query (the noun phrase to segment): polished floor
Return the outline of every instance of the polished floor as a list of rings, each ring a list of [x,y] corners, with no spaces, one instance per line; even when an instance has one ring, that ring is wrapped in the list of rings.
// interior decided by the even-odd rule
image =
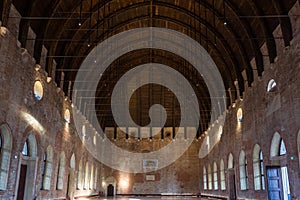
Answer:
[[[88,200],[97,200],[95,199],[102,200],[199,200],[199,199],[203,200],[207,200],[208,198],[192,197],[117,197],[113,198],[91,198]],[[213,200],[213,198],[209,198],[211,200]]]

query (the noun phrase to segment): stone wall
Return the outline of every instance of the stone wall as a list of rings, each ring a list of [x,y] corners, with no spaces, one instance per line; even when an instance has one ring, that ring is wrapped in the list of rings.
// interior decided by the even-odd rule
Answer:
[[[146,174],[128,174],[117,171],[105,166],[94,159],[86,149],[78,134],[71,115],[71,122],[67,124],[64,118],[64,114],[67,108],[72,112],[72,103],[70,99],[54,81],[55,77],[51,74],[45,73],[45,58],[43,57],[38,65],[31,54],[33,51],[34,41],[32,40],[27,49],[20,47],[20,42],[17,40],[19,31],[20,15],[12,5],[9,21],[7,27],[2,27],[5,32],[1,32],[0,41],[0,125],[4,124],[8,125],[12,139],[12,147],[10,165],[8,173],[8,180],[7,189],[0,192],[0,199],[16,199],[20,177],[20,173],[21,163],[28,166],[27,170],[31,177],[27,177],[32,187],[32,194],[29,194],[30,198],[35,196],[39,199],[64,199],[68,192],[71,197],[82,196],[86,196],[96,194],[100,191],[107,192],[106,186],[111,183],[115,185],[117,194],[152,194],[171,193],[175,194],[186,193],[199,193],[199,162],[197,156],[198,154],[199,144],[196,139],[186,153],[178,160],[170,166],[152,173],[148,173],[148,175],[155,175],[155,180],[152,181],[146,180]],[[93,164],[94,168],[98,169],[97,184],[96,188],[76,189],[76,185],[79,168],[79,164],[81,159],[85,170],[85,163]],[[51,177],[50,190],[40,190],[41,183],[43,156],[48,146],[52,146],[53,150],[52,173]],[[27,158],[21,154],[24,144],[30,133],[33,134],[37,142],[37,158]],[[59,164],[59,154],[64,151],[66,157],[65,172],[63,179],[64,184],[62,190],[56,189]],[[41,100],[37,100],[34,95],[33,89],[35,81],[40,81],[43,87],[43,96]],[[129,187],[124,189],[119,185],[123,177],[129,177],[130,181]],[[158,138],[153,138],[153,145],[161,145],[162,141]],[[71,166],[71,156],[75,154],[75,170]],[[37,163],[29,168],[29,163],[28,159]],[[34,39],[35,33],[29,28],[30,34]],[[47,50],[43,46],[43,56]]]
[[[299,151],[297,143],[300,127],[300,42],[300,19],[298,14],[300,10],[298,1],[289,13],[294,31],[293,39],[289,47],[284,47],[282,38],[280,35],[279,26],[273,33],[276,39],[277,51],[278,55],[274,63],[269,63],[267,57],[264,61],[265,70],[262,77],[256,77],[251,87],[246,88],[242,99],[239,100],[228,109],[222,137],[219,143],[208,156],[200,160],[200,176],[203,181],[203,167],[207,167],[209,163],[212,166],[215,161],[219,168],[220,160],[223,159],[225,164],[226,182],[227,190],[221,191],[219,182],[219,190],[204,190],[202,180],[200,189],[203,194],[210,194],[228,197],[229,191],[228,184],[228,171],[227,167],[229,154],[232,153],[234,158],[234,167],[237,199],[268,199],[268,190],[254,191],[253,166],[253,150],[255,143],[261,147],[265,168],[273,166],[287,166],[290,184],[291,199],[300,199],[300,172]],[[275,132],[278,132],[284,141],[287,149],[287,155],[275,158],[270,156],[270,151],[272,139]],[[245,150],[248,170],[248,184],[249,188],[246,190],[240,190],[239,165],[239,155],[241,150]],[[272,78],[276,81],[277,86],[274,91],[267,92],[268,83]],[[237,118],[237,112],[238,108],[243,108],[243,118],[242,122],[238,123]],[[268,55],[265,44],[261,48],[263,55]],[[268,187],[266,176],[265,176],[266,187]],[[220,180],[220,175],[218,170],[218,177]]]

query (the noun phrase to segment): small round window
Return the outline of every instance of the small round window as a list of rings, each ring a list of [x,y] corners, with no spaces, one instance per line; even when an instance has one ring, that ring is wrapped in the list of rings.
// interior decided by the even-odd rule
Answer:
[[[267,92],[271,92],[274,91],[277,85],[274,79],[271,79],[268,84],[267,91]]]
[[[64,114],[64,118],[67,123],[70,123],[70,113],[69,109],[66,109]]]
[[[238,122],[242,122],[243,117],[243,113],[242,108],[239,108],[237,112],[237,118]]]
[[[40,81],[36,81],[34,84],[34,95],[37,100],[41,100],[43,96],[43,87],[41,82]]]

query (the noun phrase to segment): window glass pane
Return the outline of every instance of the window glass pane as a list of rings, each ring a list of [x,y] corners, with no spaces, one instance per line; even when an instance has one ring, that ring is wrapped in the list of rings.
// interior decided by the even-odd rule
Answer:
[[[280,150],[279,155],[282,156],[280,155],[285,155],[286,153],[286,147],[284,142],[281,138],[280,145]]]
[[[27,140],[24,144],[22,152],[23,155],[28,156],[28,142]]]

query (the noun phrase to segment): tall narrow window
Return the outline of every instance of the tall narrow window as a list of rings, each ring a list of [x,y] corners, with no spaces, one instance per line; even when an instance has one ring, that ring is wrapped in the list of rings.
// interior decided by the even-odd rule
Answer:
[[[62,190],[63,188],[63,181],[65,169],[65,155],[63,151],[60,155],[60,157],[58,169],[57,185],[57,190]]]
[[[6,190],[7,186],[8,177],[10,166],[11,148],[12,148],[11,139],[11,133],[9,127],[5,124],[4,124],[0,126],[0,190]]]
[[[90,173],[89,188],[90,190],[93,189],[94,177],[94,166],[92,163]]]
[[[228,159],[228,169],[233,169],[234,167],[233,155],[230,153]]]
[[[206,190],[207,190],[207,174],[205,166],[203,168],[203,189]]]
[[[212,173],[210,163],[208,166],[208,189],[211,190],[212,190]]]
[[[286,152],[286,147],[284,142],[282,138],[280,139],[279,150],[279,156],[286,155],[286,154],[287,150]]]
[[[226,186],[225,171],[224,163],[223,158],[220,162],[220,178],[221,186],[221,190],[226,190]]]
[[[248,188],[248,172],[246,156],[244,151],[242,150],[240,154],[239,160],[240,176],[240,189],[243,190],[247,190]]]
[[[50,190],[51,182],[52,171],[53,159],[53,150],[51,146],[48,146],[47,150],[46,159],[46,164],[45,175],[43,185],[43,189],[46,190]]]
[[[264,174],[264,170],[263,157],[262,152],[259,145],[256,144],[254,147],[253,154],[253,166],[254,184],[254,189],[257,190],[263,190],[265,189]]]
[[[89,187],[89,164],[87,161],[85,167],[85,172],[84,185],[84,189],[88,189]]]
[[[43,155],[43,160],[41,164],[41,184],[40,189],[43,189],[44,188],[43,184],[45,179],[45,175],[46,163],[46,158],[47,156],[46,151]]]
[[[77,189],[82,189],[82,179],[83,175],[82,166],[83,165],[82,158],[79,163],[78,171],[77,182]]]
[[[214,162],[213,169],[213,177],[214,181],[213,179],[214,183],[214,190],[218,190],[218,170],[216,162]]]
[[[95,169],[95,173],[94,182],[94,190],[98,189],[97,188],[97,186],[98,180],[97,182],[98,178],[98,168],[96,165]]]
[[[261,180],[262,190],[265,190],[265,177],[264,170],[263,155],[261,150],[259,155],[260,159],[259,158],[260,162],[260,166]]]
[[[27,156],[29,156],[28,147],[28,139],[27,139],[24,144],[23,147],[22,151],[22,155]]]

